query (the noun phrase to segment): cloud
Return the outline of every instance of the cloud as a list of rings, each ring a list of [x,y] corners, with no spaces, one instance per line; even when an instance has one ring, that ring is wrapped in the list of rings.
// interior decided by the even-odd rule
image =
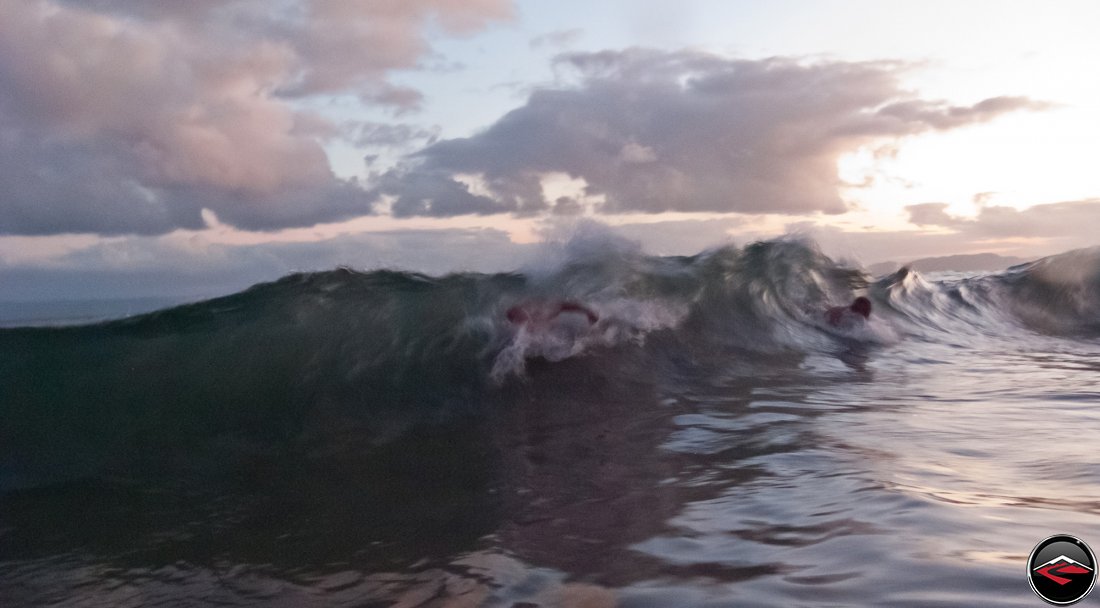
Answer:
[[[791,59],[735,60],[701,52],[633,49],[562,55],[558,62],[578,72],[577,85],[535,90],[524,105],[505,115],[483,132],[468,138],[440,141],[422,150],[402,166],[390,172],[375,193],[397,197],[394,214],[447,216],[468,213],[540,214],[551,208],[539,185],[542,174],[563,173],[586,182],[588,195],[605,197],[600,212],[723,211],[797,214],[811,212],[840,213],[846,210],[838,195],[837,157],[868,143],[883,143],[905,136],[983,122],[1010,111],[1043,109],[1044,104],[1020,97],[995,97],[967,107],[922,99],[901,88],[897,77],[904,66],[886,62],[803,62]],[[481,175],[489,192],[474,194],[457,175]]]
[[[867,263],[887,261],[901,262],[926,257],[988,252],[1030,259],[1099,244],[1095,228],[1100,219],[1100,199],[1038,204],[1023,210],[1005,206],[984,206],[975,217],[952,216],[946,212],[947,205],[942,203],[923,203],[906,207],[911,222],[923,228],[936,227],[942,230],[852,231],[811,221],[801,221],[788,224],[785,230],[803,233],[816,240],[826,252],[837,257],[855,259]]]
[[[341,134],[353,144],[362,148],[403,148],[417,143],[428,144],[434,143],[439,137],[439,128],[427,128],[406,124],[367,122],[360,122],[342,124]]]
[[[161,236],[132,236],[97,240],[90,244],[34,256],[0,257],[0,278],[4,300],[27,300],[123,298],[152,296],[176,298],[206,297],[235,292],[257,282],[273,280],[291,272],[331,269],[343,265],[359,269],[391,268],[418,271],[436,275],[457,271],[495,272],[516,270],[529,264],[544,265],[560,247],[515,243],[503,231],[492,229],[426,229],[349,233],[314,241],[238,244],[212,241],[208,232],[178,232]],[[965,253],[993,252],[1030,258],[1097,244],[1093,228],[1100,217],[1100,200],[1042,205],[1024,211],[996,209],[986,218],[993,222],[979,227],[980,221],[953,217],[958,232],[913,230],[881,231],[851,231],[813,219],[798,219],[784,225],[758,222],[757,216],[735,214],[723,217],[631,223],[602,228],[588,220],[578,222],[549,219],[540,222],[538,233],[551,242],[568,237],[576,225],[599,238],[625,238],[638,243],[645,252],[661,255],[692,255],[705,248],[733,243],[740,245],[795,233],[813,238],[832,258],[866,264],[890,260],[900,262],[926,257]]]
[[[740,216],[700,220],[674,220],[646,223],[639,222],[616,225],[612,228],[614,232],[630,240],[639,242],[645,251],[657,255],[694,255],[707,248],[729,245],[735,242],[745,244],[746,238],[734,238],[733,234],[744,227],[747,218]]]
[[[297,94],[338,91],[353,86],[369,85],[387,71],[396,67],[411,68],[430,50],[422,26],[429,20],[448,32],[456,34],[469,34],[482,28],[492,21],[512,17],[511,4],[503,0],[403,0],[399,1],[359,0],[316,0],[307,4],[307,14],[302,28],[292,37],[308,68],[303,70],[298,83],[289,90]]]
[[[990,120],[1004,113],[1021,110],[1033,110],[1037,111],[1049,109],[1054,105],[1049,103],[1016,96],[1001,96],[984,100],[972,106],[953,106],[943,103],[933,103],[916,100],[912,100],[890,104],[879,109],[877,113],[881,118],[913,125],[919,129],[924,125],[937,129],[949,129]]]
[[[493,22],[512,18],[514,9],[508,0],[194,0],[183,2],[150,2],[142,0],[68,0],[68,4],[112,15],[138,18],[151,23],[169,23],[208,40],[214,35],[232,38],[236,42],[276,44],[288,50],[295,59],[293,81],[281,83],[281,93],[296,95],[362,90],[368,95],[383,97],[394,95],[395,101],[405,95],[405,102],[417,96],[411,90],[398,88],[385,82],[386,73],[396,68],[413,68],[430,52],[430,46],[424,26],[429,23],[450,34],[467,35],[482,29]]]
[[[413,270],[437,275],[457,271],[492,271],[515,268],[532,252],[532,246],[513,243],[505,232],[489,229],[453,229],[445,230],[401,230],[348,234],[317,241],[244,244],[210,243],[198,233],[182,239],[180,233],[156,237],[131,236],[103,241],[43,260],[0,263],[0,284],[4,285],[3,300],[28,300],[126,298],[151,296],[185,298],[217,296],[238,291],[258,282],[274,280],[291,272],[325,270],[343,266],[366,270],[380,268]]]
[[[861,264],[865,266],[884,261],[904,262],[918,258],[968,253],[989,252],[993,251],[1009,255],[1034,256],[1034,246],[1021,247],[1017,244],[1007,247],[989,243],[971,242],[961,239],[957,235],[945,233],[931,233],[919,230],[869,231],[854,231],[810,221],[801,221],[789,224],[786,228],[789,232],[807,236],[817,242],[825,253],[838,260],[851,260],[855,266]]]
[[[896,78],[903,66],[892,63],[803,62],[791,59],[733,60],[705,53],[632,50],[565,54],[556,61],[576,73],[573,84],[535,90],[526,103],[471,138],[437,141],[438,132],[404,123],[335,123],[305,108],[304,97],[341,94],[407,111],[418,104],[422,93],[391,82],[390,73],[432,61],[429,30],[464,36],[512,15],[508,0],[276,0],[192,0],[188,2],[147,2],[138,0],[29,0],[0,4],[0,234],[40,235],[74,232],[151,235],[202,227],[204,209],[234,227],[260,231],[309,225],[375,212],[384,202],[396,216],[512,213],[521,216],[577,214],[594,207],[598,212],[724,211],[784,213],[843,212],[835,166],[837,157],[865,143],[985,121],[1006,112],[1045,107],[1027,98],[997,97],[964,107],[919,98],[901,88]],[[337,138],[392,155],[420,146],[402,165],[363,184],[334,175],[323,145]],[[564,174],[584,185],[581,194],[545,193],[542,180],[549,173]],[[557,32],[545,41],[568,41],[576,32]]]
[[[212,209],[222,220],[243,228],[264,229],[317,223],[371,212],[371,199],[359,184],[334,176],[321,142],[335,126],[295,105],[296,97],[321,94],[358,94],[362,99],[407,109],[418,104],[420,93],[387,81],[390,70],[413,67],[430,52],[425,30],[431,23],[448,33],[467,34],[511,13],[507,0],[410,0],[403,2],[336,0],[140,2],[136,0],[94,0],[87,2],[26,1],[0,3],[0,208],[0,234],[81,232],[158,234],[177,228],[199,228],[202,208]]]
[[[529,45],[532,49],[553,48],[566,48],[571,46],[578,42],[584,35],[583,30],[576,28],[572,29],[558,30],[535,36],[530,40]]]
[[[909,215],[910,222],[919,226],[944,226],[954,221],[946,214],[945,210],[948,205],[944,203],[923,203],[906,206],[905,208]]]
[[[952,216],[946,213],[947,204],[933,203],[906,206],[911,222],[921,226],[937,226],[950,229],[967,239],[1032,238],[1067,243],[1071,246],[1095,245],[1097,240],[1095,228],[1100,221],[1100,198],[1062,202],[1035,205],[1021,210],[1014,207],[994,205],[981,206],[976,217],[964,217]]]

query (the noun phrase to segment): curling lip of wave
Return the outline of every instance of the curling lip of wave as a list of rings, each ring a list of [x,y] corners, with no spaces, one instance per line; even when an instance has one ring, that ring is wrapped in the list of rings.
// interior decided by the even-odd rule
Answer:
[[[589,357],[589,366],[615,365],[606,349],[639,348],[655,356],[702,348],[736,351],[832,352],[856,344],[886,343],[910,337],[939,341],[963,331],[994,335],[1028,330],[1080,339],[1100,335],[1100,249],[1073,251],[990,275],[932,280],[904,270],[874,281],[859,270],[839,266],[806,241],[783,239],[736,248],[726,247],[687,257],[649,257],[622,243],[585,242],[564,253],[553,267],[525,273],[429,276],[393,271],[357,272],[345,269],[292,275],[230,296],[91,326],[0,329],[0,466],[0,488],[22,487],[135,467],[135,454],[186,454],[218,436],[275,445],[305,441],[314,446],[336,445],[334,436],[368,437],[377,442],[396,440],[415,424],[443,424],[464,416],[477,416],[496,386],[524,373],[527,360]],[[509,323],[505,312],[519,301],[581,301],[599,315],[596,323],[564,324],[539,331]],[[868,326],[847,332],[829,331],[821,311],[863,292],[876,307]]]

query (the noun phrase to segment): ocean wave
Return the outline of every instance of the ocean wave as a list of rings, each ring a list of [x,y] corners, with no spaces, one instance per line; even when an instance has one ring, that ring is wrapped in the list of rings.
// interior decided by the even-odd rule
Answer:
[[[146,467],[151,453],[161,463],[219,438],[232,437],[235,444],[334,446],[334,437],[364,437],[375,443],[394,439],[414,427],[479,415],[488,395],[525,376],[528,362],[588,358],[591,366],[614,364],[603,355],[618,349],[685,351],[700,347],[762,353],[827,353],[857,345],[867,348],[908,339],[954,339],[962,333],[994,335],[1025,331],[1086,338],[1100,334],[1100,248],[1065,253],[994,274],[932,279],[906,269],[874,280],[862,271],[835,263],[808,240],[784,239],[714,249],[686,258],[647,256],[633,243],[591,232],[549,247],[541,265],[513,273],[430,276],[407,272],[338,270],[297,274],[226,297],[90,326],[0,329],[0,490],[113,472],[124,474]],[[862,295],[871,299],[874,310],[868,322],[830,324],[824,312]]]

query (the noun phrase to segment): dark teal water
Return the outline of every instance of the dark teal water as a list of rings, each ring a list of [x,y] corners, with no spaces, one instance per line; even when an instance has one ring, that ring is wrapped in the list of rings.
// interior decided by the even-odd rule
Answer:
[[[746,606],[1040,606],[1027,583],[1024,563],[1035,542],[1064,531],[1100,547],[1100,403],[1096,252],[1079,252],[986,277],[900,275],[873,280],[838,267],[804,244],[780,243],[678,259],[656,259],[615,248],[582,256],[541,274],[449,277],[336,272],[295,277],[227,299],[107,325],[0,331],[4,495],[0,495],[0,604],[7,606]],[[554,299],[582,300],[601,316],[593,327],[575,318],[517,329],[503,317],[509,305]],[[876,302],[871,322],[837,330],[821,322],[820,310],[861,292]]]

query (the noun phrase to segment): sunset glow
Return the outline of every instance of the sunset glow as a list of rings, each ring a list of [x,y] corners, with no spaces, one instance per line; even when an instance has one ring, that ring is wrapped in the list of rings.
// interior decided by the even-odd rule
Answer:
[[[263,249],[290,242],[321,243],[324,263],[369,268],[385,263],[418,266],[402,252],[402,232],[489,230],[520,246],[535,242],[553,226],[585,218],[628,229],[650,251],[687,253],[723,242],[745,242],[795,231],[814,233],[826,251],[868,264],[892,257],[872,245],[891,233],[905,243],[900,258],[983,251],[1029,257],[1095,244],[1090,224],[1100,217],[1100,175],[1090,167],[1100,152],[1100,82],[1091,76],[1100,47],[1089,27],[1100,15],[1095,3],[932,2],[906,6],[864,1],[651,3],[641,12],[631,2],[565,3],[417,1],[394,8],[370,2],[286,2],[273,12],[250,0],[193,3],[170,9],[120,0],[90,3],[36,0],[0,7],[0,125],[6,134],[0,144],[0,274],[95,263],[97,271],[127,273],[112,260],[142,260],[149,270],[176,264],[163,256],[186,255],[200,268],[209,245]],[[473,262],[439,249],[424,270],[507,269],[523,256]],[[384,233],[394,244],[386,261],[341,242]],[[241,285],[303,264],[273,250],[271,270],[238,269]],[[708,223],[697,239],[666,242],[656,224]],[[1064,232],[1035,231],[1029,218],[1055,203]],[[39,287],[19,282],[14,297],[31,297]],[[942,214],[911,216],[917,204]],[[198,279],[186,289],[209,292]]]

